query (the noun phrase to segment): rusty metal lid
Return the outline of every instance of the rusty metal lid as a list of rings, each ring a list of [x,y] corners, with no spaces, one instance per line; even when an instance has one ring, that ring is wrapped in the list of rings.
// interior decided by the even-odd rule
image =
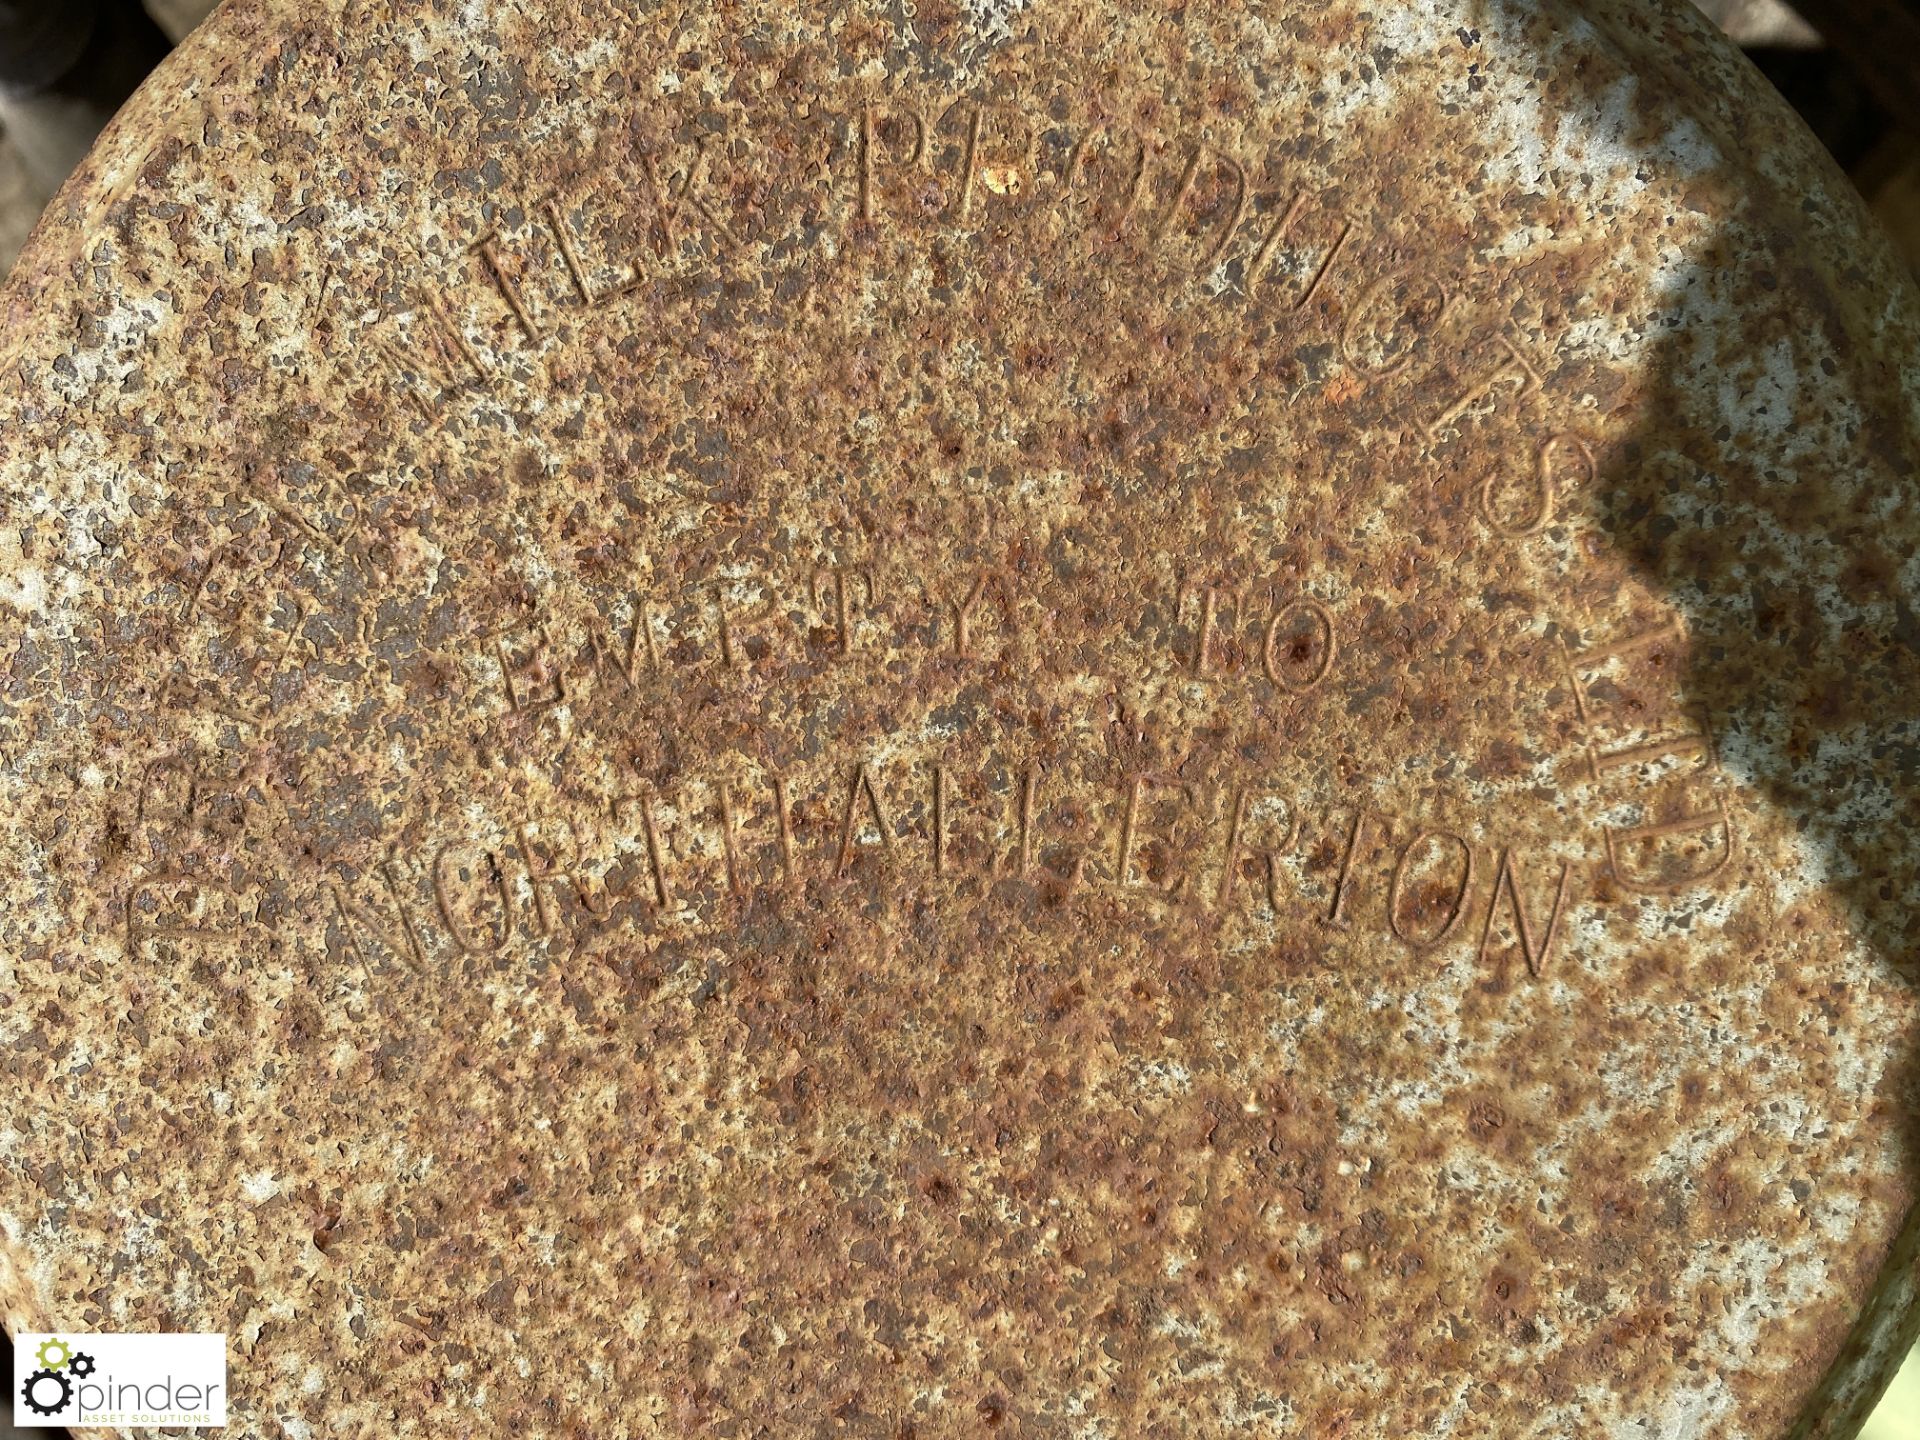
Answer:
[[[1702,1436],[1844,1434],[1908,1333],[1915,1098],[1916,303],[1839,175],[1742,61],[1681,6],[904,0],[872,5],[374,4],[231,4],[158,73],[66,190],[10,283],[0,386],[0,1074],[0,1296],[12,1326],[231,1331],[235,1422],[248,1433],[410,1435]]]

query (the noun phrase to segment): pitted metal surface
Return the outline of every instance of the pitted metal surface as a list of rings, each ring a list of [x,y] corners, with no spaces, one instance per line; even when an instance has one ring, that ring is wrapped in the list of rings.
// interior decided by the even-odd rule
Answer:
[[[1090,0],[899,0],[883,5],[350,4],[230,4],[161,69],[64,193],[10,282],[0,386],[0,1074],[0,1298],[11,1326],[231,1331],[235,1434],[344,1435],[1772,1436],[1843,1433],[1907,1332],[1915,1074],[1913,765],[1920,754],[1914,295],[1801,127],[1698,19],[1658,4],[1117,6]]]

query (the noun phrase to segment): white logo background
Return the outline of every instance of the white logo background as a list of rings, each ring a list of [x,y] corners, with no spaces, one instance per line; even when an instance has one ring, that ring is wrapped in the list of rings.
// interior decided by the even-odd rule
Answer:
[[[13,1424],[25,1428],[149,1425],[200,1429],[226,1424],[226,1335],[214,1333],[133,1334],[119,1333],[23,1333],[14,1338]]]

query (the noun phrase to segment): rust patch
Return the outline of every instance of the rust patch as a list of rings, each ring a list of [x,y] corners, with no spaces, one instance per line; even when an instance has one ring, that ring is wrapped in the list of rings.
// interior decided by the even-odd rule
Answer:
[[[231,1331],[236,1425],[364,1434],[1767,1435],[1842,1433],[1906,1332],[1914,1100],[1910,803],[1920,739],[1914,583],[1915,296],[1796,124],[1702,25],[1667,9],[1226,4],[1181,10],[1009,0],[642,14],[605,4],[349,4],[320,23],[283,4],[230,4],[110,131],[14,274],[0,390],[0,1066],[13,1101],[0,1154],[0,1300],[12,1325]]]

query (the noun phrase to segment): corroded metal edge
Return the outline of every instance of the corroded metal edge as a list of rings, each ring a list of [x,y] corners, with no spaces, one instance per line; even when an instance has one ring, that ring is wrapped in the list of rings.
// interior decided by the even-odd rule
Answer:
[[[42,280],[77,261],[76,246],[118,200],[156,138],[177,133],[195,110],[199,95],[267,33],[300,12],[301,6],[276,0],[252,10],[223,1],[206,20],[168,53],[102,131],[87,155],[43,208],[0,292],[0,365],[16,365],[19,339],[35,319]],[[50,1321],[4,1234],[0,1234],[0,1321],[10,1335]],[[68,1426],[72,1440],[113,1440],[120,1431]]]
[[[1915,1263],[1920,1260],[1920,1206],[1916,1206],[1887,1256],[1878,1281],[1842,1351],[1810,1397],[1791,1434],[1791,1440],[1854,1440],[1869,1418],[1920,1334],[1920,1284],[1916,1284]]]
[[[1630,29],[1599,13],[1593,23],[1644,72],[1661,72],[1669,85],[1691,87],[1703,112],[1712,111],[1717,135],[1728,136],[1735,120],[1766,133],[1767,139],[1806,178],[1822,185],[1824,202],[1851,225],[1858,248],[1848,257],[1865,273],[1861,284],[1835,287],[1854,304],[1853,320],[1878,339],[1887,355],[1914,354],[1920,345],[1920,294],[1898,252],[1861,196],[1808,126],[1755,67],[1696,7],[1683,0],[1643,0],[1650,22],[1644,29]],[[1904,1225],[1881,1258],[1878,1278],[1849,1336],[1813,1389],[1789,1434],[1790,1440],[1855,1440],[1920,1335],[1920,1195],[1916,1195]],[[1903,378],[1909,392],[1920,386],[1920,374],[1909,369]],[[1759,184],[1772,184],[1758,166],[1748,168]]]

